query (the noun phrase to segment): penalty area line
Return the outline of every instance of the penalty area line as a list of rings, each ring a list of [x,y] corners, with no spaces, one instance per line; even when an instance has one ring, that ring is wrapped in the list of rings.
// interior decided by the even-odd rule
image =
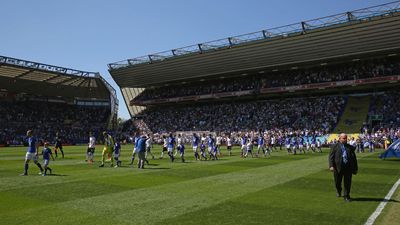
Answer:
[[[374,223],[377,218],[382,212],[386,205],[390,200],[392,196],[400,184],[400,179],[398,179],[396,183],[395,183],[391,189],[382,201],[378,206],[376,209],[371,215],[366,222],[365,225],[370,225],[374,224]]]

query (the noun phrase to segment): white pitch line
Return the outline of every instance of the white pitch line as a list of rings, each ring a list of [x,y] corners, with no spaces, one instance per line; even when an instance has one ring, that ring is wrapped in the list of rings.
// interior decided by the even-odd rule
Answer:
[[[379,216],[394,193],[400,184],[400,178],[393,186],[391,189],[382,201],[378,206],[375,211],[371,215],[366,222],[365,225],[373,225],[378,216]]]

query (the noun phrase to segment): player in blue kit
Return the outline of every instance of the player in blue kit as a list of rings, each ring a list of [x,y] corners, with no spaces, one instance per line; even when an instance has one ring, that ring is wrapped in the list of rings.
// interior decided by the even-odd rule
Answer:
[[[247,136],[243,134],[240,140],[241,140],[241,157],[243,157],[245,153],[246,149],[247,141]]]
[[[62,158],[64,158],[64,154],[62,144],[62,140],[60,135],[57,131],[55,141],[55,146],[54,150],[55,152],[56,158],[58,157],[57,152],[59,150],[60,150],[62,154]]]
[[[194,154],[195,160],[200,160],[200,157],[198,153],[198,147],[200,139],[197,135],[196,133],[193,133],[192,141],[192,145]]]
[[[206,147],[204,143],[204,141],[202,141],[200,147],[201,157],[200,161],[202,159],[207,160],[206,153]]]
[[[291,138],[288,136],[286,136],[285,141],[285,146],[289,155],[291,152]]]
[[[44,144],[43,152],[42,150],[43,159],[43,163],[44,171],[43,176],[47,176],[47,171],[49,171],[51,175],[52,172],[52,169],[48,166],[50,161],[50,157],[53,161],[55,160],[52,153],[51,149],[48,147],[50,143],[46,142]]]
[[[184,156],[185,147],[183,143],[179,144],[177,147],[177,151],[179,151],[181,159],[181,160],[184,164],[185,161]]]
[[[28,147],[27,152],[25,157],[24,172],[24,173],[20,175],[26,176],[28,175],[28,171],[29,165],[30,160],[34,160],[32,161],[37,165],[40,170],[40,174],[44,173],[43,172],[43,169],[41,165],[38,161],[38,147],[39,145],[36,139],[33,135],[32,129],[27,131],[28,143]]]
[[[279,150],[282,150],[283,141],[283,137],[280,135],[279,134],[278,140]]]
[[[298,139],[298,144],[299,152],[304,154],[306,153],[304,147],[304,141],[303,137],[299,136]]]
[[[115,168],[120,167],[122,162],[119,159],[121,151],[121,147],[119,139],[116,139],[116,141],[114,145],[114,159],[116,163],[116,164]]]
[[[211,160],[211,158],[215,159],[215,155],[213,153],[214,148],[215,144],[215,141],[213,137],[212,138],[212,134],[209,134],[209,136],[207,140],[207,144],[208,148],[209,159]]]
[[[257,148],[257,152],[256,156],[258,157],[260,153],[260,151],[261,149],[264,155],[265,156],[266,156],[265,147],[265,143],[263,135],[261,131],[260,131],[257,139],[257,143],[258,147]]]
[[[292,143],[291,144],[293,153],[295,156],[297,152],[296,152],[298,147],[297,144],[297,138],[295,135],[292,139]]]
[[[131,160],[130,165],[133,165],[137,150],[138,147],[138,143],[140,138],[139,133],[136,133],[135,131],[134,140],[134,148],[132,153],[132,157]]]
[[[314,153],[316,149],[316,137],[314,136],[312,136],[311,143],[311,149]]]
[[[375,147],[374,138],[371,136],[369,136],[367,141],[369,142],[369,152],[374,152],[375,151]]]
[[[170,133],[168,138],[167,139],[167,148],[168,154],[170,157],[171,162],[175,161],[174,160],[174,156],[173,153],[175,146],[175,138],[174,138],[172,133]]]
[[[218,160],[218,157],[219,149],[218,145],[214,145],[212,153],[213,160]]]

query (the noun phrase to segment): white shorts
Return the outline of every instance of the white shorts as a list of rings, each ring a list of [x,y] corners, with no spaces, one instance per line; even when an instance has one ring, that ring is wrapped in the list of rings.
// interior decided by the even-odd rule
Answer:
[[[119,158],[120,154],[118,153],[119,154],[114,154],[115,159],[116,158]]]
[[[210,152],[214,149],[212,147],[208,147],[208,152]]]
[[[28,152],[26,154],[25,160],[34,160],[32,161],[37,162],[37,158],[36,153],[32,153]]]
[[[167,148],[168,152],[173,152],[173,148],[169,147]]]
[[[49,160],[44,160],[43,162],[44,166],[48,166],[49,164]]]
[[[303,148],[303,145],[299,145],[299,148]]]
[[[132,154],[135,154],[137,152],[137,148],[134,148]]]
[[[311,144],[311,147],[314,148],[315,148],[315,144]]]
[[[193,151],[196,152],[197,152],[198,146],[193,146]]]
[[[290,145],[286,145],[286,148],[289,149],[290,149]]]

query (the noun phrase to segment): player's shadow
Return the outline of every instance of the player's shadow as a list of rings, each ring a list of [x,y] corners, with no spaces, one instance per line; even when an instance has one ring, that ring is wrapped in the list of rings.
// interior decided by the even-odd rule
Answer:
[[[171,168],[161,167],[146,167],[143,169],[148,170],[146,169],[155,170],[164,170],[169,169]]]
[[[47,175],[45,176],[67,176],[69,175],[61,174],[49,174]]]
[[[352,198],[353,201],[368,202],[383,202],[381,201],[388,202],[399,203],[399,201],[391,199],[389,200],[385,200],[382,198],[364,198],[360,197],[362,198]]]

